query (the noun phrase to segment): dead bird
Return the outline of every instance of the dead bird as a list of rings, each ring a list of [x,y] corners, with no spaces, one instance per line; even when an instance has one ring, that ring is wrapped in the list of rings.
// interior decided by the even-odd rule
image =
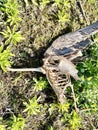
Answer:
[[[44,74],[46,74],[46,76],[49,82],[56,94],[58,99],[61,103],[64,103],[65,99],[65,91],[66,87],[71,86],[75,103],[75,107],[76,106],[75,93],[74,95],[73,87],[71,83],[70,76],[71,76],[76,80],[80,80],[80,78],[78,76],[78,70],[76,69],[74,63],[73,65],[73,60],[77,58],[82,56],[82,50],[86,49],[89,45],[91,42],[91,36],[97,33],[98,31],[98,22],[95,23],[84,28],[78,30],[74,32],[69,33],[61,36],[56,39],[52,44],[46,51],[44,55],[43,64],[43,66],[38,68],[22,68],[18,69],[12,68],[7,68],[8,71],[32,71],[41,72]]]

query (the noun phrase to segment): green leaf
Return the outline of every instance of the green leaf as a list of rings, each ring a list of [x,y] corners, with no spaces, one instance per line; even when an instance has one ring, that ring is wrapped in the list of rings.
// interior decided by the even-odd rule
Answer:
[[[5,43],[8,44],[12,44],[16,45],[17,43],[24,39],[22,36],[20,31],[17,32],[17,27],[15,25],[12,29],[8,26],[7,25],[7,29],[0,33],[3,34],[6,39]]]
[[[34,82],[35,82],[34,87],[35,85],[34,90],[38,92],[39,91],[43,90],[43,89],[47,88],[47,84],[48,85],[46,80],[41,77],[40,78],[38,81],[36,78],[33,78]]]
[[[10,123],[11,124],[10,129],[13,130],[23,130],[24,129],[26,120],[21,116],[19,114],[17,118],[14,114],[11,118]]]
[[[26,107],[24,111],[22,112],[27,112],[29,117],[31,115],[36,115],[40,112],[40,108],[41,106],[42,105],[38,104],[38,102],[40,98],[37,98],[36,96],[34,97],[32,98],[34,99],[30,99],[29,102],[30,103],[24,102],[24,104]]]
[[[0,65],[2,69],[2,70],[6,72],[7,71],[7,67],[10,67],[11,65],[11,64],[9,60],[12,55],[13,57],[13,54],[11,54],[10,49],[8,46],[7,49],[3,51],[4,47],[3,44],[0,48]]]

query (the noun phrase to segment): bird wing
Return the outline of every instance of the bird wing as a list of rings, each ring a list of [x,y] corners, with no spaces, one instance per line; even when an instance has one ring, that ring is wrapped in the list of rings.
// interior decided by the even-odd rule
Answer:
[[[72,54],[77,51],[80,50],[84,49],[89,45],[90,41],[90,36],[93,35],[98,32],[98,22],[95,23],[84,28],[78,30],[74,32],[69,33],[61,36],[57,38],[47,50],[46,49],[45,56],[50,55],[61,55],[65,56],[71,54]]]

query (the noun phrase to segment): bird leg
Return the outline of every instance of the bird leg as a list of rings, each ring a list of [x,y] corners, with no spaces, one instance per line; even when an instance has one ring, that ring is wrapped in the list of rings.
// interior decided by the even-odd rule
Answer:
[[[72,91],[72,95],[73,97],[75,110],[78,112],[79,110],[76,103],[76,99],[74,90],[73,86],[71,82],[70,75],[66,75],[66,77],[68,80],[68,85],[67,83],[62,92],[62,93],[59,98],[60,98],[59,101],[63,104],[65,102],[65,98],[64,94],[67,87],[70,87]]]
[[[70,85],[72,92],[74,102],[74,106],[76,111],[79,112],[79,110],[76,103],[76,99],[74,89],[72,84],[70,82]]]

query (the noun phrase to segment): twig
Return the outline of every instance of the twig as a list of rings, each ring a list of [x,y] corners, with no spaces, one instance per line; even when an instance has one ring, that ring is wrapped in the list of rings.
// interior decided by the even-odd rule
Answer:
[[[78,7],[79,7],[82,14],[87,24],[88,26],[89,24],[89,23],[86,16],[82,5],[81,0],[76,0]]]

